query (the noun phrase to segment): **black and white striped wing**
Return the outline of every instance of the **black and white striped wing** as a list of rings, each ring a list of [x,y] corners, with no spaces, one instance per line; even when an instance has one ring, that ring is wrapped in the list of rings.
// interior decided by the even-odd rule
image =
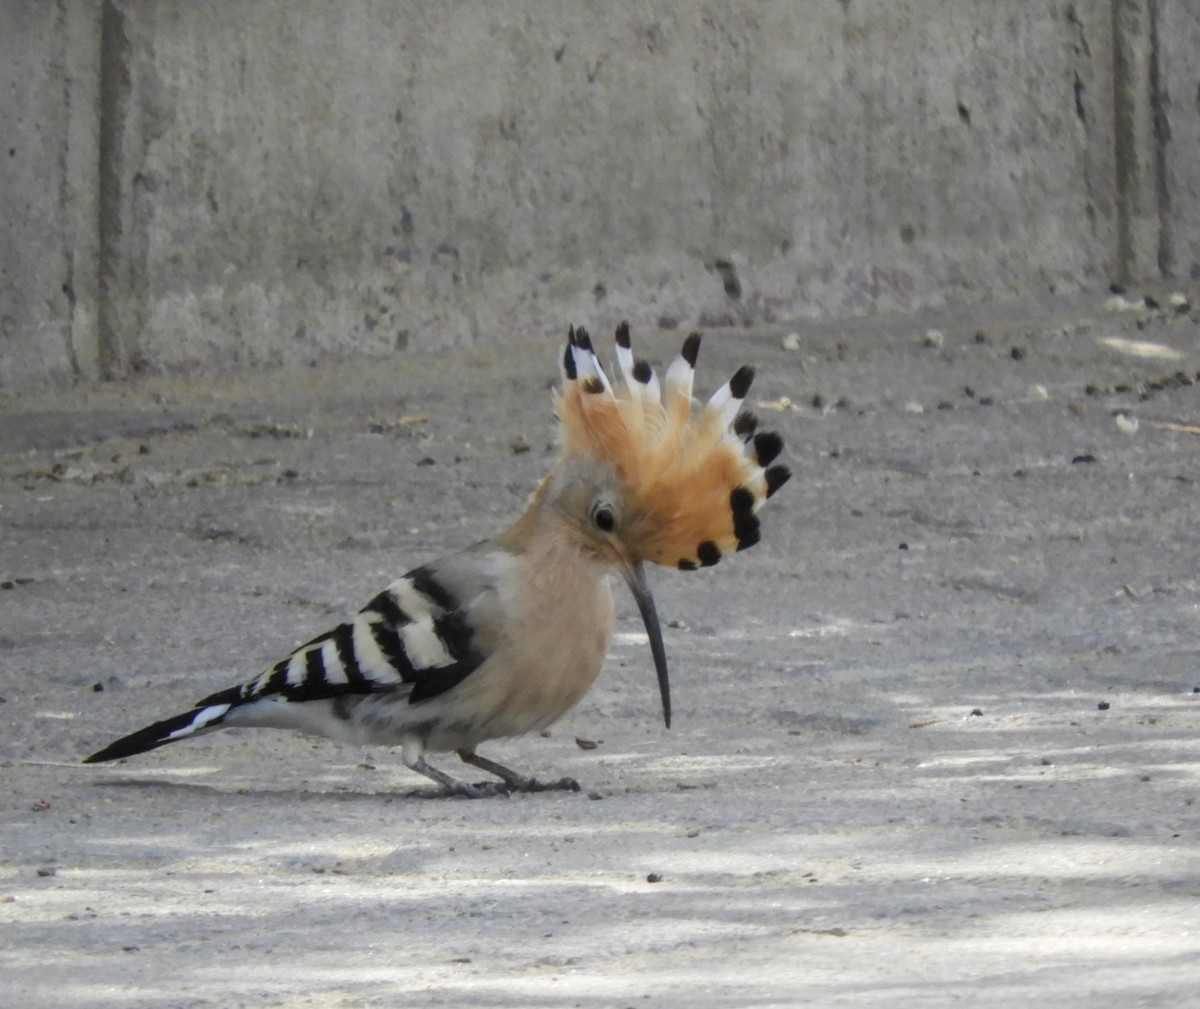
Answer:
[[[420,568],[399,579],[369,602],[354,618],[309,641],[254,680],[237,689],[234,703],[244,703],[275,695],[296,703],[353,694],[398,691],[408,694],[410,704],[433,697],[454,686],[481,664],[483,658],[474,647],[469,622],[456,601],[427,568]],[[229,690],[205,699],[201,704],[220,703],[231,698]]]

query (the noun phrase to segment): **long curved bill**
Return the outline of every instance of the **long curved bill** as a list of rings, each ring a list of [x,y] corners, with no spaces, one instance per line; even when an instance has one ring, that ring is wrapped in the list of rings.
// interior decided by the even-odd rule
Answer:
[[[659,685],[665,725],[670,729],[671,719],[671,708],[667,661],[654,600],[647,582],[643,563],[639,561],[631,565],[621,564],[620,570],[638,606],[649,639]]]

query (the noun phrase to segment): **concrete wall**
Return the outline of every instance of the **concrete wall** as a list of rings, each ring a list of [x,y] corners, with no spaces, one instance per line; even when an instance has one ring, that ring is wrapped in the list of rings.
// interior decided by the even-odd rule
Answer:
[[[1200,4],[1186,0],[1173,0],[1159,6],[1157,32],[1163,44],[1158,51],[1158,63],[1154,70],[1160,87],[1153,109],[1162,156],[1156,179],[1160,205],[1161,267],[1168,275],[1194,283],[1200,280]]]
[[[95,376],[99,370],[97,269],[99,261],[98,196],[98,17],[86,3],[70,9],[63,4],[6,2],[0,3],[0,224],[0,393],[28,385]]]
[[[715,326],[1058,291],[1170,273],[1195,276],[1200,262],[1197,60],[1200,6],[1183,0],[758,0],[754,2],[471,0],[413,2],[292,0],[0,1],[5,171],[0,205],[10,237],[0,254],[0,391],[74,377],[308,361],[329,353],[384,353],[563,330],[568,319],[605,327],[626,316],[637,326]]]

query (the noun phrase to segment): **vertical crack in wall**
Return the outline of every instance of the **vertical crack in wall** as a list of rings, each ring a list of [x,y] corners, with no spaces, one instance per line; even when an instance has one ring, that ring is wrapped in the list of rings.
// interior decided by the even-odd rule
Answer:
[[[99,161],[98,224],[98,303],[97,307],[98,353],[101,374],[106,378],[117,377],[125,371],[126,351],[118,305],[122,295],[122,187],[123,141],[128,114],[130,93],[129,44],[125,14],[117,0],[106,0],[102,5],[100,24],[100,72],[98,157]]]
[[[1148,0],[1149,22],[1149,82],[1154,144],[1154,179],[1158,220],[1158,243],[1156,260],[1160,275],[1164,278],[1173,277],[1173,236],[1168,165],[1168,146],[1170,142],[1169,97],[1164,85],[1160,66],[1159,0]]]
[[[1117,220],[1117,246],[1115,252],[1118,280],[1126,284],[1132,279],[1133,260],[1132,209],[1130,204],[1136,184],[1135,137],[1134,133],[1131,88],[1132,71],[1128,37],[1125,25],[1126,0],[1112,0],[1113,90],[1113,106],[1115,185]]]
[[[1101,222],[1097,205],[1107,205],[1111,176],[1107,163],[1094,155],[1096,143],[1092,138],[1096,127],[1104,121],[1102,111],[1099,123],[1094,123],[1094,115],[1089,115],[1089,103],[1096,100],[1095,95],[1088,90],[1097,78],[1097,61],[1093,56],[1085,27],[1079,18],[1073,4],[1068,4],[1065,14],[1072,38],[1070,45],[1073,54],[1072,93],[1075,115],[1090,155],[1083,160],[1082,171],[1085,199],[1084,210],[1093,239],[1100,240],[1102,226],[1107,237],[1107,221]]]
[[[71,189],[72,174],[70,169],[71,149],[75,137],[71,128],[74,83],[70,55],[71,42],[64,0],[57,0],[55,8],[55,35],[62,46],[61,99],[66,127],[63,132],[63,142],[58,154],[59,163],[57,169],[59,182],[58,201],[59,219],[65,230],[68,221],[74,222],[73,199]],[[64,350],[73,378],[78,379],[83,375],[76,346],[79,321],[75,275],[75,252],[71,243],[63,241],[59,250],[62,257],[62,278],[61,291],[67,303],[66,322],[63,328]]]
[[[1167,146],[1170,138],[1166,95],[1161,81],[1158,29],[1160,0],[1112,0],[1114,161],[1117,208],[1117,240],[1116,259],[1118,279],[1129,284],[1154,276],[1170,276],[1172,252]]]

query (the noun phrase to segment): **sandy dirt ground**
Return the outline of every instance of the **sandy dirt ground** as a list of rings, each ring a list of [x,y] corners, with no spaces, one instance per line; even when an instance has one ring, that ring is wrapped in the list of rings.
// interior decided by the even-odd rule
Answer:
[[[515,515],[553,456],[549,395],[559,346],[533,340],[432,358],[416,355],[214,380],[160,379],[0,402],[0,1004],[15,1007],[748,1007],[793,1006],[1179,1007],[1200,1004],[1200,666],[1199,662],[1200,326],[1193,310],[1106,312],[1099,297],[1076,304],[706,334],[696,388],[706,394],[745,361],[760,366],[750,404],[784,433],[796,477],[764,512],[764,544],[703,572],[652,571],[673,674],[675,726],[663,729],[648,649],[633,602],[620,589],[617,636],[599,685],[554,732],[480,749],[531,774],[577,777],[584,790],[481,800],[424,799],[396,754],[263,730],[218,733],[105,767],[77,763],[99,745],[250,675],[355,609],[409,567],[493,534]],[[683,334],[649,333],[638,345],[660,363],[674,354]]]

